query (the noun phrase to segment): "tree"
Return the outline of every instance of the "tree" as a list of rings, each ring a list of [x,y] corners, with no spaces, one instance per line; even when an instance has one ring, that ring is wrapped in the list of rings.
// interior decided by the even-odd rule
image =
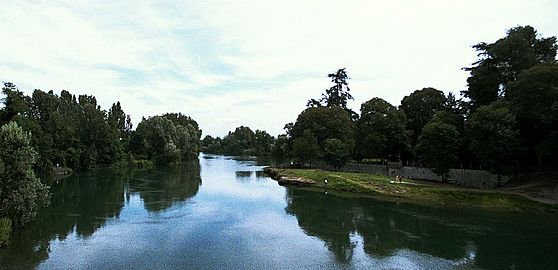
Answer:
[[[348,146],[348,148],[352,150],[354,144],[352,123],[347,112],[340,107],[309,107],[299,114],[295,123],[290,130],[290,134],[293,140],[302,137],[305,130],[309,129],[316,137],[318,144],[323,150],[323,144],[326,139],[338,139]]]
[[[229,134],[223,138],[223,146],[225,154],[234,155],[254,155],[256,146],[256,135],[249,127],[241,126],[236,128],[234,132],[229,132]]]
[[[7,97],[3,99],[5,107],[1,109],[2,120],[8,121],[15,121],[24,130],[32,133],[31,144],[39,154],[35,167],[39,173],[50,174],[55,164],[76,169],[90,169],[99,163],[106,164],[111,164],[121,159],[123,147],[127,147],[126,133],[131,133],[131,121],[124,113],[117,101],[108,113],[100,108],[94,96],[82,95],[77,99],[67,91],[63,90],[58,97],[53,91],[44,92],[38,89],[34,90],[31,96],[26,96],[10,83],[5,83],[3,91]]]
[[[222,143],[222,139],[218,137],[214,138],[210,135],[206,135],[202,141],[202,152],[212,154],[219,154],[223,153]]]
[[[29,110],[28,105],[23,94],[16,86],[16,85],[10,82],[4,82],[4,85],[2,89],[2,93],[6,96],[3,99],[4,107],[1,115],[0,124],[8,123],[10,121],[14,120],[15,117]]]
[[[432,168],[433,172],[442,177],[443,182],[447,182],[447,174],[452,166],[454,166],[457,160],[458,140],[458,131],[453,125],[447,124],[441,121],[430,121],[423,129],[417,144],[416,149],[420,159],[423,162],[428,166]]]
[[[259,155],[267,155],[271,153],[272,146],[275,139],[269,134],[265,131],[261,130],[256,130],[255,133],[255,153]]]
[[[352,119],[356,119],[357,115],[355,112],[347,108],[347,103],[349,99],[354,99],[350,93],[349,94],[350,89],[347,81],[350,79],[347,74],[344,67],[343,69],[339,69],[334,73],[328,74],[328,77],[331,78],[331,82],[335,84],[328,89],[327,88],[325,93],[322,93],[322,97],[318,100],[314,99],[310,99],[307,103],[307,107],[340,107],[347,111]]]
[[[320,154],[320,150],[317,139],[311,131],[308,129],[304,131],[302,136],[294,140],[293,143],[292,156],[296,158],[301,165],[308,164],[311,166],[314,161],[318,158]]]
[[[380,158],[384,160],[394,157],[398,160],[401,153],[408,148],[409,142],[405,129],[406,123],[406,118],[404,113],[386,101],[380,98],[374,98],[361,105],[361,116],[357,123],[357,145],[354,150],[363,158]]]
[[[401,102],[400,109],[406,114],[408,128],[411,132],[411,143],[415,146],[423,128],[432,118],[436,113],[444,108],[447,100],[443,92],[433,88],[423,88],[423,89],[415,91],[409,95],[404,97]]]
[[[287,157],[291,151],[290,141],[287,135],[285,134],[280,134],[282,135],[278,135],[277,139],[274,141],[271,147],[271,155],[274,157],[279,159]]]
[[[509,102],[511,110],[516,117],[521,143],[525,148],[522,157],[522,164],[542,166],[545,165],[552,167],[558,164],[558,80],[558,64],[552,64],[550,65],[538,65],[521,73],[518,80],[509,84],[508,92],[506,97]]]
[[[122,154],[122,149],[118,137],[118,131],[110,126],[107,120],[106,111],[101,110],[94,96],[84,95],[78,97],[79,106],[82,110],[79,121],[82,127],[78,129],[80,132],[81,149],[82,153],[80,163],[81,167],[88,169],[94,168],[97,163],[104,164],[110,164],[119,160]]]
[[[165,116],[154,116],[143,120],[139,123],[132,139],[132,143],[135,156],[151,159],[158,164],[168,164],[179,160],[196,159],[201,148],[199,138],[201,131],[195,128],[196,125],[185,122],[179,122],[176,124]]]
[[[119,140],[121,143],[122,150],[123,149],[129,150],[129,143],[132,130],[132,125],[130,115],[126,115],[121,106],[120,102],[115,102],[117,103],[113,103],[111,108],[108,112],[107,120],[109,124],[112,129],[117,131]]]
[[[516,122],[515,118],[505,102],[499,101],[487,106],[481,106],[471,117],[468,123],[468,133],[471,140],[471,149],[481,163],[490,171],[499,174],[507,173],[512,171],[518,148],[518,139],[517,141],[518,132],[515,128]]]
[[[335,170],[337,170],[344,166],[350,157],[350,152],[346,144],[341,141],[337,139],[327,139],[324,144],[324,159],[329,165],[333,166]]]
[[[11,122],[1,127],[0,132],[0,218],[9,218],[16,227],[20,227],[34,218],[39,209],[48,205],[50,200],[49,187],[41,183],[34,173],[32,167],[37,155],[30,143],[30,134],[24,132],[15,122]]]
[[[555,58],[557,52],[556,37],[543,38],[539,38],[536,30],[530,26],[518,26],[508,30],[506,37],[500,39],[493,43],[489,44],[482,42],[473,46],[478,52],[479,60],[474,63],[472,67],[463,68],[471,73],[470,77],[467,79],[468,85],[468,89],[462,92],[464,96],[470,99],[470,104],[472,108],[477,108],[483,105],[487,105],[495,101],[500,96],[505,96],[510,82],[516,81],[519,77],[522,71],[530,68],[538,64],[551,64],[556,62]]]

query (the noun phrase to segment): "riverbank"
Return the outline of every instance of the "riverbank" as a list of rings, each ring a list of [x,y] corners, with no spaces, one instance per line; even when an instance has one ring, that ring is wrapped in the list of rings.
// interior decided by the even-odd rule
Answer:
[[[520,211],[541,212],[558,213],[558,205],[552,201],[540,201],[532,199],[532,196],[526,196],[522,189],[517,186],[513,189],[480,190],[437,183],[404,179],[400,183],[393,178],[385,176],[361,173],[336,172],[310,169],[288,169],[266,168],[265,171],[275,180],[284,185],[299,185],[325,189],[351,192],[360,194],[373,195],[385,198],[389,200],[398,199],[421,203],[440,205],[486,208]],[[323,182],[327,178],[327,185]]]

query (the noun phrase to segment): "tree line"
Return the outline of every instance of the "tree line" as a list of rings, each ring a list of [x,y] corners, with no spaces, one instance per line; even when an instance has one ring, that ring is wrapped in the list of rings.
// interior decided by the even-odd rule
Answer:
[[[167,164],[174,161],[192,159],[197,157],[201,147],[200,143],[201,131],[196,121],[190,117],[179,113],[169,113],[142,119],[134,131],[130,116],[123,111],[120,102],[113,103],[109,110],[103,110],[93,95],[82,95],[76,96],[63,89],[59,96],[52,91],[34,90],[31,96],[27,96],[12,83],[7,82],[2,89],[4,106],[0,111],[0,125],[13,121],[24,130],[31,133],[31,144],[38,153],[38,159],[35,167],[39,172],[50,173],[54,167],[66,167],[76,170],[87,170],[103,164],[108,165],[120,162],[147,159],[159,164]]]
[[[202,132],[194,119],[180,113],[169,113],[142,119],[134,131],[130,116],[123,111],[120,102],[113,103],[109,110],[103,110],[93,95],[81,95],[77,97],[64,90],[58,96],[52,91],[47,92],[37,89],[28,97],[12,83],[6,81],[2,89],[4,106],[0,110],[0,246],[8,240],[12,227],[20,227],[35,217],[37,210],[49,204],[50,200],[49,187],[41,182],[35,174],[51,174],[69,170],[78,171],[91,169],[100,165],[115,165],[133,166],[146,163],[167,164],[178,161],[196,159],[201,149],[200,137]]]
[[[213,137],[209,135],[205,136],[202,141],[202,150],[204,153],[215,154],[234,155],[238,156],[242,155],[246,156],[261,155],[268,155],[272,152],[272,147],[275,143],[276,139],[265,131],[261,130],[252,131],[249,127],[244,126],[240,126],[233,131],[229,131],[227,135],[222,138],[218,137]]]
[[[353,98],[349,93],[348,76],[344,68],[328,75],[333,85],[318,100],[310,99],[305,110],[301,112],[295,122],[285,125],[285,134],[279,135],[272,147],[275,153],[292,157],[300,164],[310,165],[317,160],[324,160],[337,169],[350,159],[373,162],[399,161],[433,168],[434,172],[445,177],[450,168],[466,168],[485,169],[498,174],[507,174],[520,171],[543,170],[555,170],[558,166],[558,67],[556,60],[556,37],[542,38],[532,26],[518,26],[508,30],[506,36],[492,43],[480,43],[472,47],[478,51],[478,60],[464,69],[470,73],[467,89],[461,91],[461,97],[432,88],[424,88],[413,92],[403,98],[399,106],[395,106],[377,96],[361,104],[359,115],[347,107],[347,102]]]

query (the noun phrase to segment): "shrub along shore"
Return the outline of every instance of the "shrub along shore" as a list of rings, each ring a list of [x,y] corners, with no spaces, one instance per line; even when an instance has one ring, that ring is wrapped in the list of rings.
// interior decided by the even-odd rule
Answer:
[[[516,188],[512,189],[480,190],[422,181],[404,179],[400,182],[391,177],[371,174],[328,171],[313,169],[282,169],[269,167],[264,170],[281,185],[296,185],[322,189],[330,191],[341,191],[350,192],[360,196],[370,196],[379,197],[380,199],[402,201],[432,205],[445,206],[471,207],[518,211],[558,213],[558,202],[544,203],[521,195],[520,189]]]

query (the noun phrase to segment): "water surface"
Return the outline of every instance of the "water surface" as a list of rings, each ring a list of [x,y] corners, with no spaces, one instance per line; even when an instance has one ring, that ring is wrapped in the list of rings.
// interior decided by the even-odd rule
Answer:
[[[202,155],[199,161],[139,172],[119,172],[100,170],[81,176],[73,176],[52,184],[53,201],[50,207],[40,212],[36,220],[15,235],[10,246],[0,250],[0,269],[275,269],[371,269],[554,269],[558,264],[558,216],[465,209],[450,209],[333,195],[322,191],[280,187],[260,171],[263,167],[253,160],[241,160],[220,156]]]

